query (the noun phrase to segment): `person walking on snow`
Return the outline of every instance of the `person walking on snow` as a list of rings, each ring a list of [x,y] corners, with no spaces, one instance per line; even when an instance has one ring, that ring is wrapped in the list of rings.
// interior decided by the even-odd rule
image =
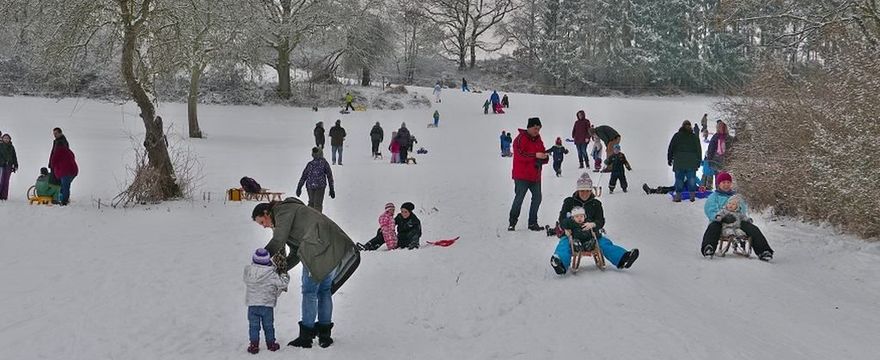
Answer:
[[[341,120],[336,120],[335,126],[331,128],[329,132],[329,136],[331,140],[331,144],[332,160],[333,165],[337,165],[337,152],[338,154],[338,164],[342,166],[343,148],[343,143],[346,136],[346,131],[341,125]]]
[[[561,137],[557,137],[555,141],[555,145],[550,148],[546,150],[546,153],[551,154],[553,159],[553,168],[555,172],[557,177],[561,177],[561,167],[564,157],[564,155],[570,152],[563,146]]]
[[[701,134],[702,132],[702,137],[704,142],[708,141],[708,114],[704,114],[701,119],[700,125],[702,129]]]
[[[391,153],[391,163],[400,163],[400,145],[399,140],[397,135],[397,131],[393,131],[391,139],[389,146],[389,150]]]
[[[438,80],[435,85],[433,91],[433,93],[435,97],[435,102],[440,103],[441,101],[441,97],[440,97],[442,89],[441,86],[440,82]]]
[[[672,201],[679,202],[682,200],[682,192],[685,190],[689,191],[690,202],[695,201],[697,189],[696,182],[696,171],[700,166],[702,155],[702,148],[698,136],[693,133],[690,122],[686,119],[679,130],[671,139],[668,149],[667,157],[669,166],[672,166],[675,174],[675,184],[676,192]]]
[[[398,129],[396,138],[399,146],[399,163],[407,164],[408,152],[412,150],[410,147],[411,139],[411,134],[406,125],[403,121],[400,128]]]
[[[374,160],[380,155],[379,148],[380,143],[384,140],[384,132],[378,121],[377,121],[371,130],[370,134],[372,149],[372,154]]]
[[[512,143],[512,141],[509,133],[502,131],[500,136],[501,156],[504,157],[508,157],[512,156],[510,148]]]
[[[624,153],[621,152],[621,148],[619,144],[614,145],[613,155],[605,160],[605,163],[610,170],[611,175],[609,182],[609,189],[610,193],[613,193],[618,180],[620,180],[621,187],[624,193],[626,193],[628,188],[628,183],[626,177],[624,168],[629,171],[633,171]]]
[[[492,104],[493,113],[498,113],[498,108],[500,108],[500,98],[497,92],[498,91],[493,91],[493,92],[490,96],[490,101]]]
[[[589,168],[589,156],[587,150],[592,135],[591,132],[592,128],[589,120],[585,117],[585,113],[583,110],[579,110],[576,114],[576,120],[574,123],[572,130],[572,137],[576,146],[580,170],[584,168],[584,163],[586,162]]]
[[[354,98],[352,94],[348,91],[345,96],[345,108],[342,110],[347,112],[350,107],[351,111],[355,111],[355,109],[353,106],[353,102]]]
[[[7,200],[11,174],[17,171],[19,165],[15,148],[12,143],[12,139],[8,132],[0,136],[0,200]]]
[[[244,268],[243,279],[246,285],[246,304],[248,308],[247,316],[249,323],[249,338],[250,342],[247,351],[252,354],[257,354],[259,350],[259,338],[261,326],[264,332],[267,349],[274,352],[281,349],[275,338],[274,317],[274,308],[281,293],[287,291],[290,278],[285,269],[278,269],[271,259],[267,250],[259,247],[252,256],[252,262]]]
[[[299,325],[299,336],[287,345],[296,347],[311,348],[313,340],[317,335],[320,347],[327,347],[334,343],[330,333],[334,325],[332,321],[332,296],[350,277],[356,270],[360,262],[360,255],[354,243],[344,231],[332,220],[295,198],[288,198],[281,202],[257,203],[252,213],[251,219],[263,228],[272,228],[273,237],[264,248],[273,256],[280,254],[285,257],[285,249],[289,247],[290,251],[286,256],[286,273],[302,261],[301,287],[302,291],[301,318]]]
[[[375,237],[363,244],[357,244],[358,248],[362,250],[369,251],[377,250],[383,244],[385,244],[387,249],[390,250],[396,249],[398,245],[398,237],[395,228],[395,219],[394,221],[395,205],[390,202],[385,204],[385,207],[383,212],[378,219],[379,227]]]
[[[312,150],[313,159],[308,163],[304,169],[296,189],[296,196],[300,198],[303,185],[305,184],[307,193],[309,198],[308,206],[322,213],[324,194],[325,189],[329,183],[329,197],[335,198],[334,182],[331,168],[324,157],[321,148],[315,146]]]
[[[323,149],[325,144],[325,130],[323,126],[323,122],[317,122],[314,131],[315,142],[315,146],[319,147]]]
[[[639,256],[639,250],[635,248],[628,251],[624,248],[615,244],[605,234],[604,226],[606,223],[601,202],[593,195],[593,184],[589,174],[584,172],[578,180],[575,193],[563,201],[558,220],[561,228],[573,230],[575,226],[579,226],[584,235],[576,235],[576,231],[571,231],[581,242],[592,233],[605,258],[619,269],[630,268]],[[572,254],[568,235],[562,235],[550,260],[551,266],[557,274],[565,274],[569,268]],[[580,215],[584,216],[583,220],[577,219],[572,219],[577,225],[572,225],[568,219]],[[574,210],[578,207],[582,210]]]
[[[484,114],[488,114],[489,109],[491,105],[490,99],[489,101],[488,99],[483,103]]]
[[[507,94],[506,94],[502,97],[501,101],[501,105],[505,108],[509,108],[509,99]]]
[[[440,118],[439,110],[435,110],[435,111],[433,114],[433,127],[438,127]]]
[[[75,154],[70,150],[68,141],[60,128],[53,128],[54,141],[52,151],[50,155],[48,167],[51,171],[61,182],[61,194],[60,205],[65,206],[69,204],[70,196],[70,188],[73,180],[78,174],[78,166],[75,159]]]
[[[727,145],[731,142],[731,137],[728,132],[727,126],[724,122],[719,120],[716,124],[716,133],[714,134],[709,142],[706,152],[706,159],[710,168],[708,172],[710,174],[717,173],[723,169],[725,156],[727,152]],[[712,180],[711,175],[705,180],[711,184]]]
[[[514,189],[515,195],[509,215],[509,231],[514,231],[520,215],[523,200],[527,191],[531,193],[531,201],[528,218],[528,229],[534,231],[540,231],[544,229],[538,225],[538,212],[542,198],[541,189],[541,174],[542,166],[548,162],[548,156],[545,152],[544,144],[540,136],[541,122],[538,117],[528,118],[527,129],[518,129],[519,133],[513,142],[513,158],[512,177],[514,181]]]
[[[700,249],[703,256],[712,256],[715,252],[725,224],[734,223],[738,218],[729,214],[720,216],[728,202],[737,193],[734,189],[732,176],[728,173],[722,172],[716,176],[716,189],[706,200],[704,207],[705,214],[710,222],[705,232]],[[739,200],[738,211],[744,219],[749,219],[740,223],[740,228],[751,240],[751,247],[762,261],[770,261],[773,257],[774,253],[760,229],[754,225],[748,215],[748,207],[745,201]]]
[[[462,80],[462,91],[465,92],[470,92],[470,90],[468,86],[467,80],[463,77]]]

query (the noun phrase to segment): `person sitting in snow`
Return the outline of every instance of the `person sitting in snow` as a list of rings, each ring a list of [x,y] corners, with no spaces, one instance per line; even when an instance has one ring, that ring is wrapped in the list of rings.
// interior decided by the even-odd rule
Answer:
[[[56,204],[60,193],[60,184],[57,184],[52,181],[54,177],[50,174],[47,168],[44,167],[40,169],[40,174],[36,180],[35,185],[36,195],[39,196],[51,197]]]
[[[488,114],[488,112],[490,108],[491,104],[490,100],[487,99],[483,104],[484,114]]]
[[[589,174],[584,172],[578,180],[575,193],[571,197],[564,199],[558,220],[560,224],[572,215],[574,207],[583,207],[585,214],[585,221],[581,226],[582,231],[592,231],[598,237],[597,243],[606,259],[620,269],[630,268],[639,256],[639,250],[635,248],[628,251],[622,247],[615,244],[606,236],[604,230],[605,220],[602,205],[593,193],[593,184]],[[551,265],[556,273],[560,275],[566,273],[570,265],[572,255],[568,236],[562,235],[551,258]]]
[[[249,335],[250,344],[246,351],[252,354],[258,354],[259,348],[260,330],[262,326],[266,341],[267,349],[273,352],[279,350],[280,346],[276,341],[274,327],[274,308],[281,293],[287,290],[290,278],[285,269],[279,268],[272,260],[267,250],[259,247],[252,256],[252,262],[244,268],[243,279],[246,285],[246,302],[248,307]]]
[[[736,223],[737,217],[730,214],[719,216],[723,211],[727,203],[736,193],[733,186],[732,177],[729,173],[721,172],[716,177],[716,190],[706,200],[704,207],[705,214],[710,222],[704,234],[700,250],[704,257],[714,255],[719,240],[721,236],[724,224]],[[748,220],[740,222],[740,228],[751,240],[751,247],[762,261],[770,261],[774,253],[760,229],[754,225],[748,215],[748,205],[740,199],[738,206],[738,212]]]
[[[594,161],[594,171],[598,173],[601,169],[602,161],[602,153],[603,147],[602,143],[596,135],[592,135],[592,140],[591,155]]]
[[[569,153],[569,150],[564,147],[561,138],[557,137],[555,141],[555,145],[550,148],[545,150],[546,153],[552,154],[553,160],[553,168],[555,171],[557,177],[561,177],[561,167],[564,157],[564,155]]]
[[[401,205],[400,213],[393,219],[397,227],[398,241],[398,247],[408,249],[418,249],[422,232],[421,222],[413,212],[414,208],[414,204],[410,202],[406,202]]]
[[[722,221],[722,237],[732,237],[741,238],[746,236],[741,227],[741,222],[750,222],[752,221],[750,217],[740,211],[740,195],[734,195],[729,198],[724,206],[716,216],[716,219],[722,220],[731,215],[735,220],[734,222],[727,222]]]
[[[385,205],[385,209],[378,219],[380,227],[378,229],[375,237],[363,244],[358,243],[357,245],[360,250],[372,251],[377,249],[384,243],[389,251],[398,248],[398,236],[395,230],[395,218],[394,220],[395,205],[390,202]]]
[[[621,152],[621,147],[618,143],[613,146],[613,154],[604,161],[610,171],[611,174],[609,182],[609,189],[610,193],[613,193],[617,183],[618,178],[619,179],[623,192],[627,192],[628,185],[624,168],[627,170],[632,171],[632,169],[626,158],[624,153]]]

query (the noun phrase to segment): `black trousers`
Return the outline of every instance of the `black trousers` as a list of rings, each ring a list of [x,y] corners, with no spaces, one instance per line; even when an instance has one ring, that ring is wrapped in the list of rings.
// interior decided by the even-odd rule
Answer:
[[[757,255],[767,251],[773,252],[764,236],[758,227],[751,223],[743,221],[741,224],[741,228],[751,239],[752,248]],[[722,224],[717,221],[712,221],[708,226],[704,235],[700,250],[702,251],[707,245],[712,245],[713,249],[717,248],[718,242],[720,238],[722,230]]]
[[[379,152],[379,141],[375,140],[371,140],[372,144],[372,153],[374,156],[378,154]]]
[[[624,172],[618,173],[611,172],[609,187],[610,190],[614,190],[616,187],[617,181],[620,180],[621,188],[624,190],[628,189],[628,185],[625,173]]]

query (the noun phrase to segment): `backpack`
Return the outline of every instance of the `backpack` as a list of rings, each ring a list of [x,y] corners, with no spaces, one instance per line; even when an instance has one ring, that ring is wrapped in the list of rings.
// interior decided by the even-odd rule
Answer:
[[[249,177],[244,177],[240,179],[240,184],[243,190],[248,193],[259,193],[262,189],[259,183],[258,183],[253,179]]]

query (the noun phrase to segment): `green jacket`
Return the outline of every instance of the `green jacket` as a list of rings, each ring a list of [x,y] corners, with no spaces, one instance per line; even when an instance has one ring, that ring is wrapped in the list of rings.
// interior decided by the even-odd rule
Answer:
[[[4,167],[11,166],[15,168],[18,168],[17,158],[15,149],[13,145],[8,143],[4,143],[0,142],[0,167]]]
[[[696,170],[700,167],[702,156],[702,147],[698,136],[692,132],[681,128],[672,138],[670,142],[667,155],[668,161],[673,167],[673,171],[688,170]]]
[[[345,100],[347,103],[352,103],[354,98],[353,97],[350,93],[345,95]]]
[[[35,184],[37,196],[50,196],[54,198],[60,190],[60,186],[49,183],[49,175],[40,175],[37,179]]]
[[[319,212],[307,206],[297,198],[288,198],[272,207],[271,214],[274,225],[272,238],[265,248],[273,255],[284,250],[285,244],[291,249],[287,259],[288,270],[294,267],[301,261],[309,271],[312,279],[316,282],[322,281],[335,270],[333,285],[333,293],[342,285],[358,266],[360,257],[354,243],[344,231],[333,221]]]

